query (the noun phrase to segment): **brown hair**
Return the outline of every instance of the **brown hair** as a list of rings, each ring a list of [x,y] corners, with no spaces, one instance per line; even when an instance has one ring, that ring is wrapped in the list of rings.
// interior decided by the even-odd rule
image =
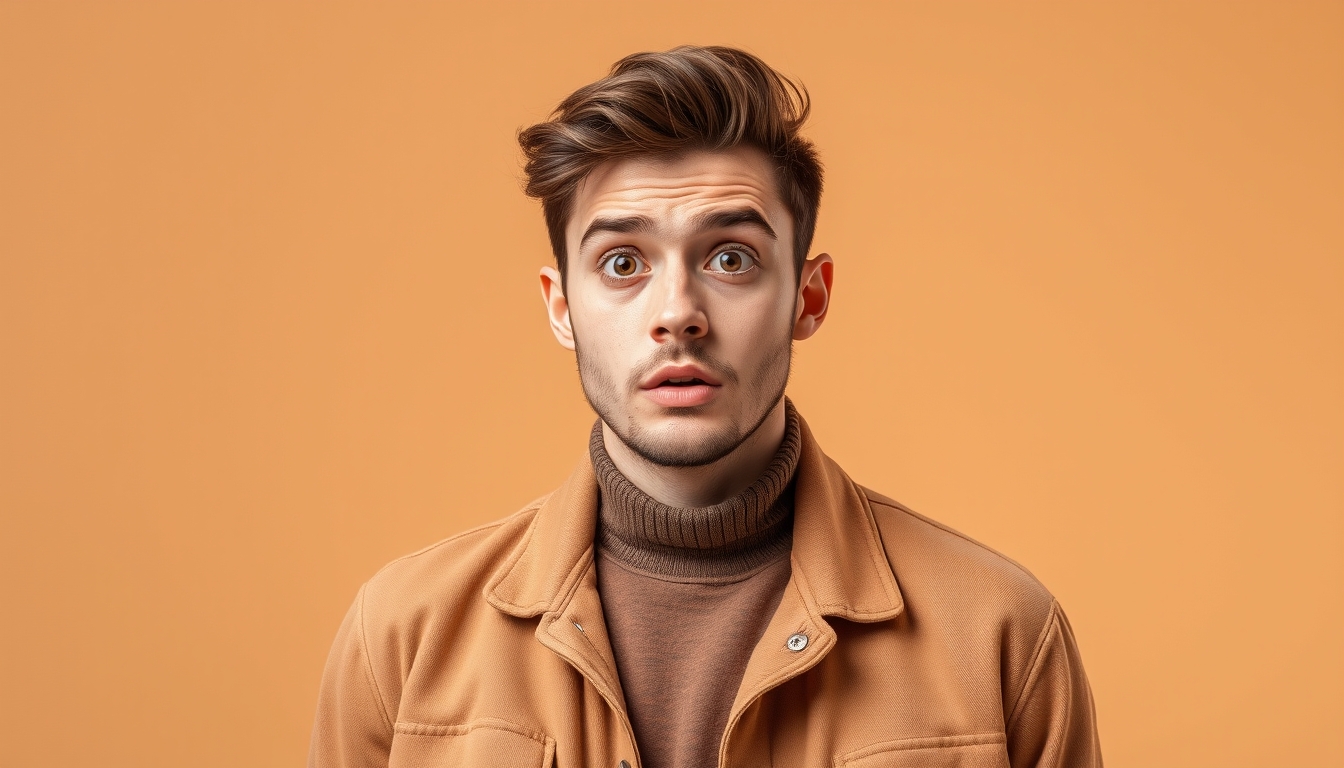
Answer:
[[[724,150],[744,145],[762,149],[774,164],[779,192],[794,221],[794,267],[800,271],[811,244],[822,188],[822,168],[812,144],[798,134],[811,109],[807,91],[748,52],[728,47],[681,46],[665,52],[631,54],[616,63],[607,77],[581,88],[564,100],[546,121],[520,131],[518,139],[526,158],[526,194],[541,200],[554,255],[562,277],[566,270],[565,229],[579,182],[598,166],[609,159],[646,155],[672,155],[694,149]]]

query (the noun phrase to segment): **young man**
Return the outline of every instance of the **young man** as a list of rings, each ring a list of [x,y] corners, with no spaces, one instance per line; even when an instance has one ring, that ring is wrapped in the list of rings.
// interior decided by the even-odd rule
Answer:
[[[597,414],[588,457],[556,492],[497,523],[459,535],[388,565],[363,587],[338,634],[323,679],[310,759],[311,766],[512,766],[698,768],[713,766],[1101,766],[1091,696],[1067,620],[1049,593],[1014,562],[853,482],[825,456],[785,394],[792,341],[810,338],[826,317],[833,272],[829,255],[808,256],[822,185],[821,169],[811,145],[798,134],[809,108],[804,93],[750,54],[728,48],[684,48],[622,59],[609,76],[570,95],[548,121],[521,132],[530,195],[540,197],[558,266],[541,270],[542,292],[555,338],[576,353],[584,393]]]

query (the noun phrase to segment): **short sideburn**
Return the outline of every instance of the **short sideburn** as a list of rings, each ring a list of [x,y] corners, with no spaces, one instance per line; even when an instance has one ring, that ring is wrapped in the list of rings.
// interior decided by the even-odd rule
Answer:
[[[562,277],[566,272],[565,230],[579,182],[600,164],[611,159],[653,155],[669,156],[692,150],[728,150],[742,145],[760,149],[772,160],[781,197],[794,219],[794,269],[800,271],[811,245],[822,188],[822,168],[813,145],[798,133],[811,110],[805,88],[775,71],[754,55],[734,48],[683,46],[664,52],[632,54],[616,62],[608,76],[575,91],[558,106],[548,120],[520,131],[518,139],[525,156],[526,194],[541,200],[552,248]]]

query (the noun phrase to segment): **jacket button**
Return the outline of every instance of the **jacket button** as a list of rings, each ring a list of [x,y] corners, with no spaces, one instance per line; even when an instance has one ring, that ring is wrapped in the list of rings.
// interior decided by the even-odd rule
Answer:
[[[805,634],[798,633],[790,636],[786,643],[788,649],[795,652],[799,652],[805,649],[808,643],[808,638]]]
[[[629,762],[625,760],[621,760],[618,765],[618,768],[630,768]]]

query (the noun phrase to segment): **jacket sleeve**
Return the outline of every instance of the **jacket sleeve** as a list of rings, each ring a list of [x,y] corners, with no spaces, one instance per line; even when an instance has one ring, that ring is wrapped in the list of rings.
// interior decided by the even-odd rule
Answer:
[[[393,727],[370,664],[363,623],[363,603],[365,588],[361,589],[339,629],[326,663],[321,683],[315,721],[311,738],[308,768],[387,768]]]
[[[1101,768],[1102,762],[1092,695],[1070,625],[1057,602],[1052,605],[1046,624],[1040,635],[1026,681],[1008,717],[1006,733],[1012,768]]]

